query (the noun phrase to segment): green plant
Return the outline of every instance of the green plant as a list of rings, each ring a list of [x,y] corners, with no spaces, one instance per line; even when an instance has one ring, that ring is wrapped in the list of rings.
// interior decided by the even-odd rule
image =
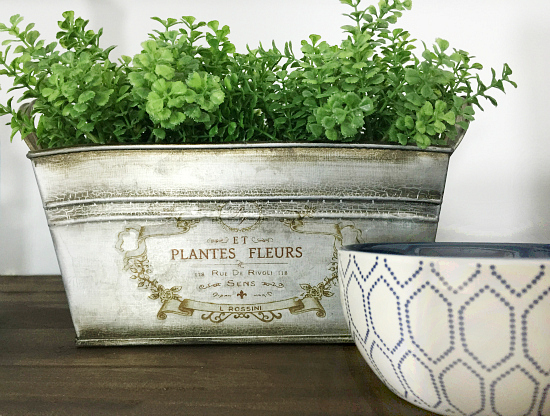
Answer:
[[[103,49],[98,46],[102,30],[97,33],[85,29],[88,22],[80,18],[75,20],[73,12],[65,12],[63,21],[58,22],[61,30],[57,35],[59,45],[66,50],[62,53],[56,50],[57,42],[46,45],[43,40],[38,40],[39,34],[30,23],[23,31],[18,27],[24,18],[17,15],[10,19],[11,27],[0,23],[0,31],[6,32],[13,37],[4,41],[5,50],[0,53],[0,63],[3,67],[0,73],[13,78],[13,86],[9,91],[23,90],[19,101],[26,101],[25,111],[17,111],[12,107],[13,97],[4,105],[0,105],[0,114],[11,114],[12,137],[19,131],[23,137],[35,132],[44,147],[59,147],[93,143],[108,143],[140,140],[148,124],[144,113],[138,109],[131,93],[125,65],[119,65],[109,61],[108,56],[113,47]],[[8,64],[8,57],[13,44],[15,57]]]
[[[112,62],[108,56],[114,47],[103,48],[98,45],[102,31],[86,30],[88,21],[74,17],[74,12],[65,12],[59,24],[58,42],[46,44],[32,24],[21,29],[22,17],[14,15],[8,24],[0,24],[0,31],[9,35],[0,54],[0,74],[11,77],[13,85],[8,92],[22,91],[18,94],[19,109],[14,108],[14,94],[0,108],[0,115],[11,115],[12,135],[36,135],[39,147],[47,148],[91,144],[134,143],[187,143],[261,141],[289,141],[385,142],[417,145],[424,148],[430,145],[446,145],[456,139],[459,128],[466,130],[483,98],[497,104],[489,92],[495,89],[503,91],[506,83],[516,86],[510,79],[511,69],[505,64],[499,77],[493,68],[490,84],[483,83],[479,74],[483,67],[464,51],[450,48],[447,41],[438,38],[431,49],[425,45],[420,57],[414,55],[415,41],[406,30],[390,28],[412,4],[411,0],[380,0],[378,7],[360,8],[361,0],[339,0],[351,9],[347,15],[353,23],[342,27],[347,37],[338,45],[330,45],[315,34],[301,43],[301,56],[297,57],[289,41],[281,51],[274,43],[268,50],[262,46],[239,54],[228,38],[230,30],[216,21],[198,22],[191,16],[174,19],[152,18],[163,27],[151,33],[138,54]]]

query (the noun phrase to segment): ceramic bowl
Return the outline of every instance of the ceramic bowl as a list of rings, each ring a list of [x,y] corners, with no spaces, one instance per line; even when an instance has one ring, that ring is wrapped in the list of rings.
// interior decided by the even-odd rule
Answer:
[[[464,243],[457,244],[433,243],[412,244],[366,244],[342,247],[339,252],[339,280],[342,303],[347,322],[355,342],[365,360],[382,381],[398,396],[420,407],[441,415],[550,415],[550,245],[519,244],[515,245]]]

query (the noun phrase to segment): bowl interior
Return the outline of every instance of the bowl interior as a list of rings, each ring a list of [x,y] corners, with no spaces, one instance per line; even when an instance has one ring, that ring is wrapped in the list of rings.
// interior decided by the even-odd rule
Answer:
[[[360,244],[345,246],[341,250],[408,256],[443,257],[473,258],[550,258],[550,245],[542,244],[512,244],[490,243],[387,243],[377,244]]]

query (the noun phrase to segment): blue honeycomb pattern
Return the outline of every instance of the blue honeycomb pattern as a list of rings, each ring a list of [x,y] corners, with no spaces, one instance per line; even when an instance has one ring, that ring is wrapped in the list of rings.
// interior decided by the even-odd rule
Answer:
[[[444,415],[529,415],[550,416],[550,277],[542,263],[530,271],[531,276],[518,276],[515,271],[487,260],[473,262],[456,273],[447,273],[438,263],[412,258],[405,265],[402,259],[394,264],[395,257],[382,254],[370,257],[360,252],[340,252],[339,267],[342,305],[351,333],[362,355],[379,378],[397,395],[422,408]],[[549,340],[544,344],[533,342],[533,338]]]

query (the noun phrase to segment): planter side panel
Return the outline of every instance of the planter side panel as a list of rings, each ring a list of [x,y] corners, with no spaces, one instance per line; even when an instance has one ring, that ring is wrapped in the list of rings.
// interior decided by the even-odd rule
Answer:
[[[444,153],[370,148],[271,148],[253,149],[174,149],[160,150],[119,149],[32,155],[33,163],[66,288],[79,345],[95,345],[216,342],[329,342],[350,340],[339,299],[337,279],[337,249],[343,245],[363,242],[434,241],[449,155]]]

